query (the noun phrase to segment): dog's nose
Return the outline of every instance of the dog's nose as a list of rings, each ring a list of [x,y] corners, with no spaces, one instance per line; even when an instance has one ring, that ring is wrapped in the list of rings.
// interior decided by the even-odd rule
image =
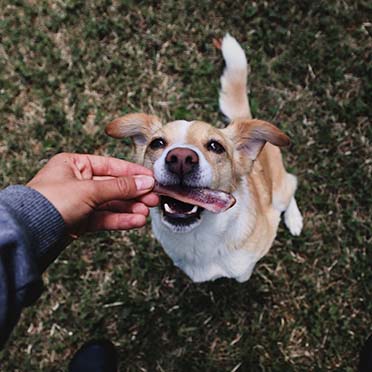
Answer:
[[[173,148],[167,155],[165,161],[168,168],[170,172],[174,173],[181,177],[188,173],[190,173],[193,169],[199,163],[199,159],[198,154],[194,151],[190,149],[186,148]]]

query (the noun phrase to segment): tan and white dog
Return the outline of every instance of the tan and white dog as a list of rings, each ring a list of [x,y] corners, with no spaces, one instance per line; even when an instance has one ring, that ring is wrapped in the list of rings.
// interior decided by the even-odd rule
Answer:
[[[154,170],[155,179],[162,185],[174,185],[185,190],[199,188],[225,191],[235,197],[237,204],[222,213],[213,213],[196,205],[188,204],[169,197],[161,197],[161,205],[151,210],[152,223],[154,234],[176,265],[182,269],[193,281],[200,282],[223,277],[234,278],[240,282],[248,280],[256,263],[268,252],[276,235],[281,213],[284,212],[284,220],[292,235],[299,235],[304,224],[294,196],[297,184],[296,177],[285,171],[279,146],[289,145],[289,138],[275,126],[264,121],[252,119],[247,94],[247,81],[248,69],[246,57],[243,50],[234,38],[227,34],[222,41],[221,48],[226,65],[221,81],[221,88],[219,102],[221,110],[232,122],[225,128],[219,129],[199,120],[189,121],[179,120],[163,125],[156,116],[141,114],[129,114],[115,120],[106,127],[106,134],[116,138],[131,137],[135,145],[136,161]]]

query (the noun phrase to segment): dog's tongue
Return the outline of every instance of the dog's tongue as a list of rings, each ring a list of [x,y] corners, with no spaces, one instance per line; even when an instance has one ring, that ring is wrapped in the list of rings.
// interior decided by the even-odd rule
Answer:
[[[185,203],[195,205],[206,209],[214,213],[220,213],[226,211],[234,205],[236,201],[232,195],[222,191],[205,188],[189,188],[177,186],[165,186],[156,182],[153,191],[160,195],[167,196]]]

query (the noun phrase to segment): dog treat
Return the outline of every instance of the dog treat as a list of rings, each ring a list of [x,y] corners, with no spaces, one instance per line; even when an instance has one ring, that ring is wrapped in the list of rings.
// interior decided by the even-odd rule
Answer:
[[[232,195],[223,191],[213,190],[206,188],[182,188],[178,186],[165,186],[156,182],[153,191],[160,195],[167,196],[185,203],[199,206],[208,210],[214,213],[220,213],[226,211],[234,205],[236,201]]]

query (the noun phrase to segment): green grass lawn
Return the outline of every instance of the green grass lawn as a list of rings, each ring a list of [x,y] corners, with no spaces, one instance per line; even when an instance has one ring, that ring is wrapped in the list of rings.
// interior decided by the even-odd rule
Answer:
[[[75,350],[84,342],[95,337],[108,337],[118,346],[122,371],[354,371],[362,343],[372,331],[371,208],[372,165],[371,134],[371,33],[371,3],[363,0],[355,1],[187,1],[55,1],[0,1],[0,185],[24,183],[52,156],[61,151],[94,153],[129,158],[128,142],[105,137],[104,126],[112,119],[123,113],[142,111],[156,114],[164,119],[201,119],[221,126],[217,100],[222,59],[211,40],[229,32],[241,42],[251,63],[250,98],[254,116],[277,124],[291,137],[292,145],[284,151],[287,167],[300,178],[297,199],[306,221],[301,237],[292,237],[282,225],[270,253],[258,264],[251,279],[243,284],[225,279],[196,285],[172,264],[152,235],[150,226],[134,232],[103,233],[87,236],[71,245],[45,274],[46,291],[36,305],[26,311],[0,358],[0,371],[63,371]]]

